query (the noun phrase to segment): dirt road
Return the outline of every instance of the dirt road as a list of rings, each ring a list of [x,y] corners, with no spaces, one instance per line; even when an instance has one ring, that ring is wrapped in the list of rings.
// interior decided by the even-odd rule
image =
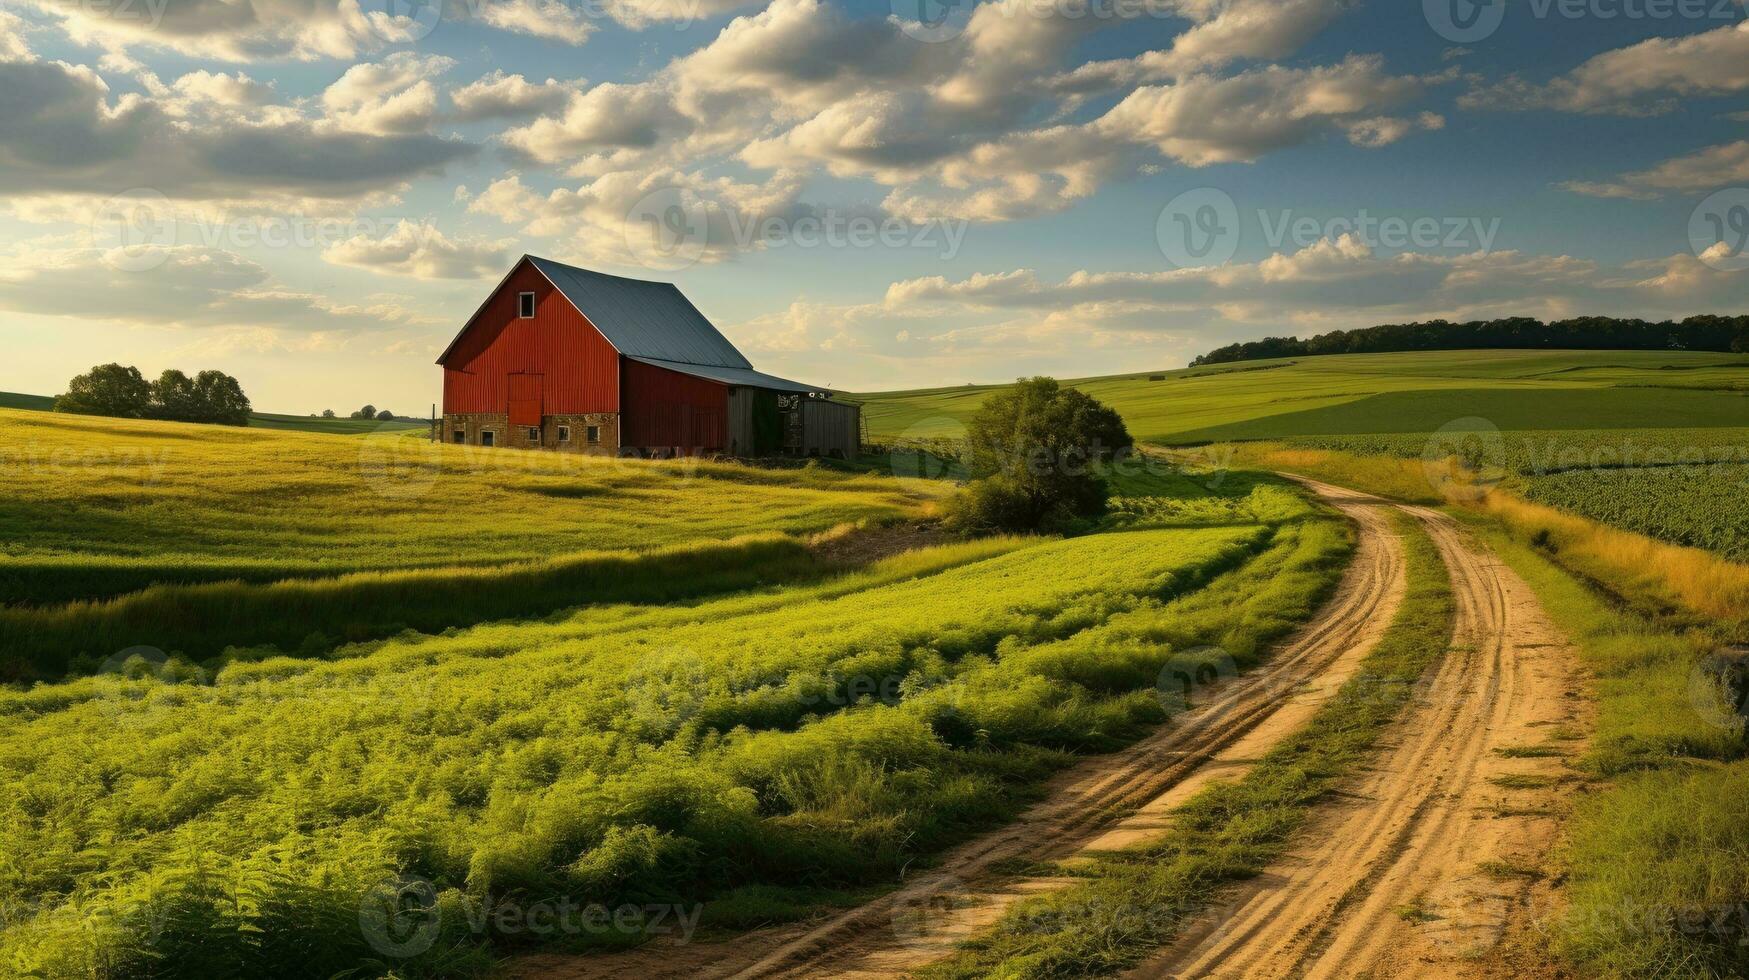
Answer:
[[[1497,955],[1507,928],[1530,921],[1536,869],[1558,836],[1558,818],[1570,789],[1560,757],[1575,752],[1574,740],[1589,729],[1589,707],[1582,695],[1573,657],[1524,582],[1437,511],[1407,508],[1428,529],[1452,573],[1456,614],[1454,644],[1421,698],[1392,734],[1380,762],[1342,802],[1321,812],[1303,838],[1307,843],[1271,872],[1241,890],[1134,977],[1464,977],[1512,974]]]
[[[812,925],[756,931],[728,943],[653,944],[625,954],[589,957],[535,956],[514,963],[512,975],[531,978],[616,977],[892,976],[946,954],[956,942],[992,920],[1015,899],[1059,883],[1052,879],[1016,882],[995,872],[1005,861],[1068,859],[1088,846],[1113,847],[1158,832],[1168,810],[1212,777],[1233,775],[1285,733],[1303,723],[1373,647],[1400,603],[1404,588],[1402,547],[1379,500],[1326,486],[1318,492],[1353,519],[1359,530],[1356,554],[1333,599],[1261,669],[1218,686],[1172,724],[1121,752],[1087,759],[1052,781],[1046,799],[1009,825],[949,852],[938,866],[888,896]]]
[[[1527,587],[1445,516],[1429,509],[1405,508],[1429,530],[1452,574],[1457,614],[1454,644],[1415,703],[1387,737],[1378,762],[1343,799],[1316,815],[1303,847],[1259,879],[1241,887],[1135,975],[1139,977],[1474,976],[1496,969],[1484,955],[1522,914],[1536,887],[1531,869],[1554,841],[1566,786],[1559,757],[1588,725],[1572,658]],[[1163,832],[1171,810],[1212,779],[1236,776],[1280,738],[1303,724],[1365,658],[1394,616],[1405,587],[1403,553],[1383,500],[1325,485],[1308,483],[1359,527],[1358,551],[1335,596],[1263,669],[1224,684],[1169,726],[1123,752],[1086,760],[1052,782],[1047,798],[1012,824],[952,850],[937,867],[884,898],[811,924],[758,931],[724,944],[653,945],[607,957],[536,956],[518,961],[511,972],[521,977],[893,977],[942,957],[1017,900],[1064,885],[1063,878],[1015,878],[1003,870],[1012,860],[1070,862],[1083,852],[1124,846]]]

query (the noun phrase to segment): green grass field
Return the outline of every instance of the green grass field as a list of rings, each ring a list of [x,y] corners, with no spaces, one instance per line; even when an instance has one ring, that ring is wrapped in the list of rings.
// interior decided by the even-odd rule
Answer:
[[[1480,415],[1502,430],[1749,426],[1749,356],[1678,352],[1453,351],[1316,357],[1079,380],[1074,385],[1119,410],[1138,440],[1168,444],[1292,436],[1433,431],[1451,420]],[[873,440],[886,441],[955,434],[992,387],[967,387],[861,395]]]
[[[807,542],[822,531],[926,517],[950,487],[940,479],[894,479],[924,458],[775,470],[730,463],[626,461],[433,445],[404,429],[365,433],[231,429],[0,410],[0,630],[12,684],[0,696],[0,963],[26,976],[486,976],[506,953],[628,945],[659,933],[646,918],[580,933],[534,932],[502,922],[554,902],[674,913],[719,934],[802,917],[878,893],[955,842],[1006,821],[1075,755],[1115,749],[1170,718],[1156,680],[1211,645],[1253,667],[1330,592],[1353,546],[1347,527],[1283,481],[1257,472],[1126,471],[1099,532],[1068,539],[998,538],[933,546],[850,568],[821,560]],[[1146,441],[1170,445],[1259,438],[1282,453],[1322,454],[1419,488],[1429,441],[1533,500],[1736,556],[1734,468],[1749,468],[1745,358],[1716,355],[1467,353],[1318,358],[1086,381]],[[1741,783],[1742,735],[1696,726],[1683,684],[1713,627],[1692,615],[1604,613],[1640,586],[1571,561],[1560,535],[1504,548],[1584,648],[1607,701],[1589,772],[1599,785],[1576,827],[1570,866],[1587,908],[1616,900],[1726,902],[1743,889],[1717,859],[1742,847],[1728,791]],[[1096,901],[1113,887],[1194,906],[1218,883],[1197,870],[1237,847],[1254,870],[1285,837],[1237,835],[1191,812],[1180,834],[1131,867],[1106,867],[1063,901]],[[1695,966],[1735,962],[1673,939],[1640,956],[1629,933],[1579,925],[1555,938],[1569,960],[1629,975],[1719,976]],[[1153,937],[1088,934],[1065,937],[1005,934],[947,972],[1025,974],[1038,947],[1087,967],[1131,962]],[[896,443],[950,436],[988,388],[869,397],[874,437]],[[1415,544],[1415,601],[1369,668],[1412,677],[1444,624],[1423,544]],[[1324,789],[1363,759],[1356,726],[1313,728],[1290,751],[1319,758]],[[433,925],[415,948],[370,925],[383,899],[414,899]],[[1310,806],[1261,785],[1213,790],[1213,812]],[[1429,438],[1448,421],[1487,417],[1500,438],[1460,434]],[[1661,792],[1698,815],[1683,824]]]
[[[231,581],[261,582],[373,572],[492,567],[587,551],[642,550],[766,533],[813,533],[844,523],[889,518],[913,512],[931,491],[926,486],[815,469],[770,471],[734,464],[681,461],[663,463],[493,451],[431,443],[394,434],[353,438],[0,410],[0,601],[39,603],[115,596],[156,584]]]
[[[1060,541],[1001,538],[915,551],[845,576],[682,603],[594,606],[542,621],[512,621],[354,646],[323,658],[233,658],[208,671],[181,663],[0,694],[0,777],[13,791],[0,798],[0,959],[33,976],[257,976],[474,974],[499,954],[533,942],[593,945],[644,939],[642,927],[555,939],[499,930],[469,910],[516,908],[566,897],[607,907],[700,906],[703,928],[736,929],[796,915],[850,892],[890,883],[909,864],[1006,817],[1073,753],[1115,748],[1167,717],[1154,683],[1168,665],[1216,643],[1247,665],[1308,614],[1332,585],[1350,545],[1347,529],[1272,481],[1235,481],[1220,495],[1183,486],[1196,503],[1170,509],[1123,503],[1124,530]],[[427,947],[389,960],[360,924],[361,902],[406,880],[427,883],[442,925]],[[580,511],[602,506],[586,495],[571,501]]]
[[[1248,441],[1417,459],[1454,453],[1508,478],[1508,487],[1535,501],[1674,543],[1704,548],[1735,560],[1749,560],[1749,358],[1739,355],[1679,352],[1454,351],[1312,357],[1077,381],[1077,386],[1119,409],[1137,439],[1166,446]],[[954,435],[991,388],[964,388],[862,395],[873,440],[899,443]]]

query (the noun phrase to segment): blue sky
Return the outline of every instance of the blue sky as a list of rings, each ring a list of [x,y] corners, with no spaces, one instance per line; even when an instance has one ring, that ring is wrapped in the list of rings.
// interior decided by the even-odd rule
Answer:
[[[305,413],[367,401],[421,414],[438,393],[433,358],[518,254],[532,252],[616,273],[674,280],[764,370],[853,389],[916,387],[1047,373],[1080,376],[1171,367],[1229,340],[1436,317],[1603,314],[1667,317],[1743,310],[1749,234],[1749,35],[1742,0],[1536,0],[1471,7],[1468,0],[1101,0],[988,0],[951,7],[815,0],[448,0],[437,7],[400,0],[12,0],[0,12],[0,85],[23,96],[0,102],[0,328],[11,356],[0,362],[0,390],[53,393],[95,361],[235,372],[262,409]],[[1482,34],[1453,39],[1452,14],[1476,16]]]

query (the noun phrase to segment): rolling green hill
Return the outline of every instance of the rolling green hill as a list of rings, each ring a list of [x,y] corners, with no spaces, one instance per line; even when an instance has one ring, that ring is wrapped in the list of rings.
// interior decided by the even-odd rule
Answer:
[[[1309,435],[1425,432],[1462,417],[1486,417],[1502,430],[1749,426],[1749,356],[1685,352],[1454,351],[1330,356],[1077,380],[1071,383],[1120,410],[1138,440],[1167,444]],[[995,386],[964,387],[861,394],[873,440],[952,436]]]

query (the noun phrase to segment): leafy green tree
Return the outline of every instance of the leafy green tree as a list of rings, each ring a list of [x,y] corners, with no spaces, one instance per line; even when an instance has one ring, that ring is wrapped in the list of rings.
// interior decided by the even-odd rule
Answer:
[[[336,418],[336,413],[331,409],[324,409],[320,416],[325,419],[332,419]]]
[[[393,421],[395,418],[394,412],[383,408],[376,416],[376,419],[380,421]]]
[[[111,363],[94,367],[90,372],[77,376],[69,382],[67,392],[55,398],[54,409],[60,412],[128,418],[141,418],[147,415],[151,406],[151,387],[135,367]]]
[[[361,409],[350,414],[350,418],[357,419],[375,419],[377,411],[373,405],[367,404]]]
[[[166,369],[151,385],[151,404],[150,415],[155,418],[174,421],[200,421],[200,408],[193,380],[180,370]]]
[[[1133,441],[1121,417],[1113,410],[1077,389],[1067,388],[1049,377],[1034,377],[990,396],[971,420],[966,441],[966,465],[973,482],[949,507],[949,517],[957,527],[979,530],[1065,530],[1081,519],[1104,513],[1109,491],[1101,472],[1105,464],[1133,449]]]
[[[198,373],[193,380],[197,421],[238,426],[247,426],[252,409],[250,401],[235,378],[217,370],[206,370]]]

